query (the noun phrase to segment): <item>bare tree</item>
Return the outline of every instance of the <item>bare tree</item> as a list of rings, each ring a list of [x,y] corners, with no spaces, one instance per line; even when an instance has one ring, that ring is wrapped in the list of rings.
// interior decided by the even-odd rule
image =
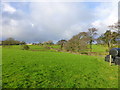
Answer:
[[[118,35],[118,33],[117,32],[113,32],[110,30],[108,30],[98,38],[101,42],[102,41],[103,44],[107,44],[109,50],[110,49],[111,49],[114,43],[115,45],[117,43],[116,39]]]
[[[97,36],[97,31],[99,31],[95,28],[89,28],[88,31],[89,42],[90,46],[90,50],[92,51],[92,43],[94,42],[94,38],[96,34]]]
[[[120,47],[120,21],[117,21],[119,22],[112,24],[114,25],[107,26],[112,30],[113,30],[118,33],[117,37],[116,38],[117,44],[118,42],[118,47]]]
[[[61,51],[63,47],[67,41],[68,40],[61,40],[56,43],[59,45],[61,45]]]
[[[87,32],[82,32],[74,36],[69,40],[67,42],[64,47],[66,47],[64,48],[68,51],[73,51],[77,52],[82,51],[87,49],[88,41],[88,37]]]
[[[53,45],[54,44],[52,40],[50,40],[43,43],[45,45]]]

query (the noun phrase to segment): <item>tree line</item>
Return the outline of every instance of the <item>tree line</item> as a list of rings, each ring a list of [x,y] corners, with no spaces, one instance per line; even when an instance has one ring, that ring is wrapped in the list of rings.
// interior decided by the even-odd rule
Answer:
[[[92,47],[93,43],[97,42],[96,43],[96,44],[103,45],[107,45],[108,47],[108,49],[110,49],[114,47],[115,46],[116,46],[120,45],[120,22],[116,23],[113,25],[108,26],[109,28],[110,29],[106,30],[107,31],[99,36],[98,35],[98,29],[93,27],[94,28],[89,28],[87,32],[81,32],[78,34],[74,36],[69,40],[68,41],[62,40],[61,41],[61,49],[63,48],[68,51],[74,51],[79,52],[84,50],[88,50],[89,49],[92,53]],[[59,42],[60,44],[60,41]],[[66,42],[63,42],[64,41]]]
[[[16,39],[10,37],[10,38],[5,39],[7,40],[2,41],[2,45],[23,45],[27,43],[23,41],[14,40]]]
[[[118,45],[118,40],[120,40],[120,30],[119,32],[120,27],[120,23],[118,23],[120,22],[116,23],[113,25],[108,26],[109,28],[110,29],[106,30],[107,31],[99,36],[98,35],[98,30],[100,30],[94,27],[87,29],[89,30],[85,32],[81,32],[76,35],[75,35],[69,40],[59,40],[56,44],[61,46],[61,50],[64,49],[68,51],[74,51],[79,52],[83,50],[87,50],[89,49],[92,53],[92,47],[93,43],[99,44],[102,45],[107,45],[109,49],[114,45]],[[23,41],[19,41],[12,38],[9,38],[7,39],[3,41],[2,40],[2,45],[24,45],[27,43]],[[53,41],[49,40],[50,41],[46,41],[42,43],[33,43],[33,45],[54,45]]]

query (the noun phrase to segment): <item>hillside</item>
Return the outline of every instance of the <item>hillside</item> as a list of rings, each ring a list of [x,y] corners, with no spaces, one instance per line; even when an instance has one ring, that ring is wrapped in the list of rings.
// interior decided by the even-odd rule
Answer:
[[[3,88],[117,88],[118,86],[118,67],[114,65],[110,66],[109,63],[104,61],[104,58],[100,57],[91,56],[85,55],[80,55],[63,52],[57,52],[54,50],[49,49],[49,50],[41,46],[30,46],[31,49],[29,50],[22,50],[21,51],[20,46],[14,46],[10,47],[3,47],[2,54],[2,66],[3,72],[2,72],[3,84]]]

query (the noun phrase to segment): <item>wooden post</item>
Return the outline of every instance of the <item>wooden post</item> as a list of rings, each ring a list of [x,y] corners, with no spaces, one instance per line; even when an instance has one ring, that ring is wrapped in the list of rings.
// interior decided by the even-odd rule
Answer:
[[[110,65],[111,67],[111,63],[112,59],[111,61],[112,58],[110,54]]]

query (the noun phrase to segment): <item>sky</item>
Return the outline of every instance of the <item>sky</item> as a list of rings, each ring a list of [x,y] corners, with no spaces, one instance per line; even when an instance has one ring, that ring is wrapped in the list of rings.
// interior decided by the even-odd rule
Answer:
[[[98,29],[98,35],[102,34],[103,33],[108,29],[109,29],[108,26],[113,24],[117,22],[118,18],[118,10],[117,3],[111,2],[3,2],[2,5],[2,36],[1,36],[3,40],[7,38],[12,37],[17,40],[28,42],[42,42],[46,41],[51,40],[54,42],[56,42],[59,40],[64,39],[68,40],[73,37],[72,36],[77,34],[80,32],[87,31],[88,29],[89,28],[94,27]]]

